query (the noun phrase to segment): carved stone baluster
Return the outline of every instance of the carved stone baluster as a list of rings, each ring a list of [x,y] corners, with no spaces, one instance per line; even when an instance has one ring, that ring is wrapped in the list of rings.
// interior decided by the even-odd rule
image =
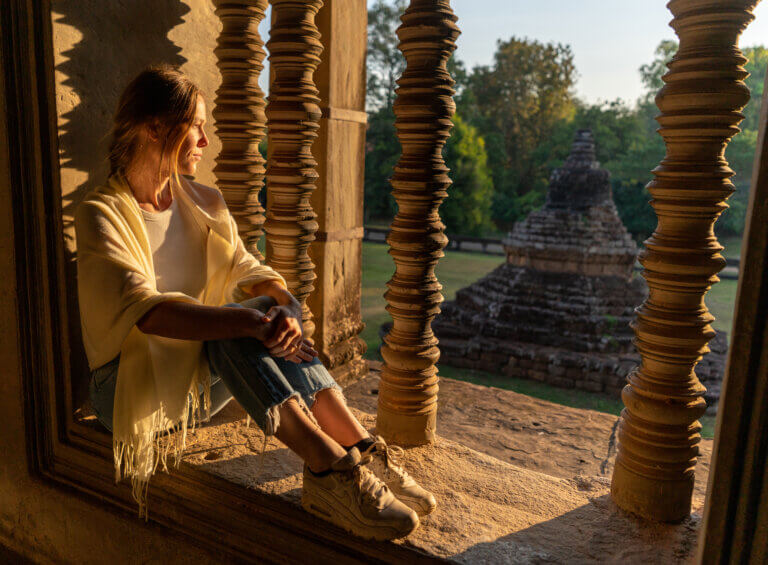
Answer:
[[[241,235],[248,248],[259,260],[264,260],[257,248],[257,244],[263,233],[264,211],[257,198],[263,185],[265,161],[257,147],[265,135],[266,123],[264,94],[258,83],[265,55],[258,29],[259,22],[263,20],[268,0],[214,0],[215,10],[223,25],[215,50],[222,79],[221,86],[217,91],[213,113],[216,131],[223,145],[214,169],[216,181],[238,226]]]
[[[317,135],[321,115],[318,92],[312,77],[320,61],[322,46],[315,18],[322,4],[322,0],[271,0],[273,15],[270,38],[267,44],[272,78],[266,111],[268,130],[268,156],[267,173],[268,199],[266,224],[265,222],[267,263],[283,275],[291,292],[302,303],[305,338],[310,339],[314,331],[314,321],[305,300],[312,291],[315,278],[314,265],[307,252],[310,242],[314,240],[318,225],[310,203],[310,196],[315,187],[317,164],[311,152],[311,146]]]
[[[673,0],[667,4],[674,16],[672,23],[681,43],[671,62],[656,102],[662,114],[657,118],[667,149],[665,158],[653,172],[656,178],[648,185],[659,224],[640,255],[650,294],[637,313],[635,342],[642,358],[640,367],[630,375],[622,396],[625,405],[619,428],[619,447],[612,484],[612,497],[620,507],[655,520],[678,521],[689,515],[701,427],[697,420],[705,413],[704,388],[695,375],[694,366],[708,350],[707,344],[714,334],[711,324],[714,319],[704,304],[704,296],[725,264],[713,230],[715,220],[727,206],[724,201],[733,193],[732,174],[724,155],[728,141],[739,131],[737,125],[744,117],[738,112],[749,101],[749,92],[744,83],[746,60],[737,47],[738,36],[751,20],[756,0]]]
[[[454,84],[447,70],[447,61],[454,49],[459,30],[448,0],[411,0],[398,28],[399,48],[406,58],[406,68],[398,81],[397,96],[394,106],[397,135],[402,146],[402,154],[391,181],[398,210],[387,239],[397,268],[385,294],[394,325],[384,340],[382,351],[384,363],[379,391],[377,430],[388,440],[403,444],[421,444],[434,440],[437,403],[438,378],[435,364],[439,357],[438,342],[431,329],[431,322],[438,313],[442,300],[441,287],[435,275],[435,268],[447,242],[437,208],[447,194],[447,189],[451,182],[442,157],[442,150],[452,125]]]

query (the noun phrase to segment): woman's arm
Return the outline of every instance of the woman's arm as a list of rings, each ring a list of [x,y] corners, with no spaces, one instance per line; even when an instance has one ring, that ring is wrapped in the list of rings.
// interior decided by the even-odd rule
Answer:
[[[271,308],[267,315],[258,310],[250,308],[216,307],[171,300],[159,303],[140,319],[136,326],[144,333],[177,339],[195,340],[199,341],[251,337],[258,339],[270,348],[270,353],[293,362],[311,361],[319,353],[303,340],[301,326],[301,309],[297,300],[279,283],[271,281],[254,286],[259,296],[265,295],[273,297],[279,305]]]
[[[140,319],[136,326],[144,333],[177,339],[194,340],[210,340],[252,337],[263,341],[274,332],[275,323],[263,321],[264,313],[251,308],[216,307],[179,301],[168,300],[157,304]]]
[[[299,303],[280,281],[274,279],[270,279],[256,284],[251,287],[250,292],[251,296],[269,296],[276,300],[278,305],[294,305],[300,307]]]
[[[264,312],[251,308],[218,307],[171,300],[159,303],[150,310],[138,321],[137,326],[143,333],[178,339],[197,340],[210,340],[246,337],[254,337],[263,341],[278,329],[282,339],[276,341],[276,345],[286,342],[284,335],[287,331],[290,336],[295,337],[297,324],[300,330],[301,309],[298,302],[279,281],[269,280],[253,286],[251,293],[255,296],[267,295],[275,299],[278,305],[270,310],[272,316],[267,322]],[[299,322],[295,321],[296,314]]]

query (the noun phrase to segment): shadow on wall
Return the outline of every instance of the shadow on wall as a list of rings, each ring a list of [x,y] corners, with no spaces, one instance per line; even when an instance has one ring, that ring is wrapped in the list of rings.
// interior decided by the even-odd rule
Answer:
[[[61,173],[62,206],[68,281],[76,281],[73,215],[77,206],[89,190],[105,181],[108,171],[106,155],[112,118],[121,90],[142,68],[154,63],[184,64],[187,60],[181,56],[181,49],[168,38],[170,30],[183,23],[183,16],[191,10],[187,5],[177,0],[133,0],[126,2],[95,0],[53,0],[52,5],[53,32]],[[73,405],[78,408],[87,397],[88,369],[81,343],[77,296],[74,286],[67,291],[70,331]]]

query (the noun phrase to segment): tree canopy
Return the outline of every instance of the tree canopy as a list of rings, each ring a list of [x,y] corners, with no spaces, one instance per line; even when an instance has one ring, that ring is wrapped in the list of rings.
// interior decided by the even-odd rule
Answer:
[[[551,156],[547,140],[553,129],[560,122],[573,116],[574,108],[573,88],[576,76],[573,55],[569,47],[558,44],[544,44],[537,41],[512,37],[507,41],[498,41],[493,66],[476,66],[468,78],[466,87],[457,102],[457,108],[486,138],[494,186],[493,203],[493,219],[501,230],[510,228],[512,223],[543,203],[543,197],[549,173],[548,166]]]
[[[573,91],[577,76],[572,49],[566,45],[514,37],[497,42],[493,63],[468,70],[456,56],[449,61],[449,69],[456,82],[456,112],[452,134],[443,152],[453,183],[439,211],[449,233],[493,235],[509,230],[512,225],[543,204],[549,174],[568,156],[575,129],[590,128],[596,141],[598,159],[612,174],[614,196],[620,216],[638,241],[648,236],[657,224],[646,187],[665,152],[655,119],[659,112],[654,102],[678,43],[664,39],[638,71],[645,91],[634,104],[619,100],[591,104],[578,99]],[[378,0],[369,10],[368,95],[369,123],[366,148],[365,221],[390,222],[396,211],[389,181],[401,150],[395,134],[393,105],[396,81],[405,65],[394,34],[406,2]],[[733,179],[737,189],[715,230],[722,235],[739,235],[743,230],[753,157],[756,145],[763,85],[768,61],[768,50],[761,46],[743,48],[750,76],[745,80],[752,93],[752,101],[743,111],[742,131],[729,144],[726,155],[736,174]]]
[[[406,0],[395,0],[390,3],[383,0],[377,0],[368,12],[367,86],[366,106],[371,111],[376,111],[383,107],[391,107],[394,101],[396,82],[405,67],[405,60],[397,47],[398,41],[396,30],[400,23],[399,19],[406,7]]]

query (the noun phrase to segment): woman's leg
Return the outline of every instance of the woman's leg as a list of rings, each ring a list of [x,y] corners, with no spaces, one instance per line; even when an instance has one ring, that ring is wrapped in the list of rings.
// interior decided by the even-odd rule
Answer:
[[[369,434],[349,409],[341,394],[335,388],[328,388],[320,391],[316,394],[314,403],[311,407],[312,412],[323,431],[343,446],[350,447],[369,437]]]
[[[275,370],[274,362],[260,343],[254,339],[241,340],[222,340],[218,342],[208,342],[208,351],[211,367],[220,377],[234,397],[267,435],[274,435],[290,449],[296,453],[316,472],[327,470],[337,460],[346,454],[346,450],[329,436],[315,423],[300,394],[293,390],[280,372]]]
[[[347,451],[313,422],[306,413],[299,400],[294,397],[283,403],[280,409],[280,424],[275,435],[283,443],[303,459],[313,472],[320,472],[329,469],[333,463],[346,455]]]
[[[319,359],[315,357],[312,361],[297,363],[279,358],[272,358],[293,389],[300,393],[306,405],[310,407],[312,414],[324,432],[345,447],[353,446],[362,440],[369,437],[368,433],[349,410],[342,394],[341,389]]]

